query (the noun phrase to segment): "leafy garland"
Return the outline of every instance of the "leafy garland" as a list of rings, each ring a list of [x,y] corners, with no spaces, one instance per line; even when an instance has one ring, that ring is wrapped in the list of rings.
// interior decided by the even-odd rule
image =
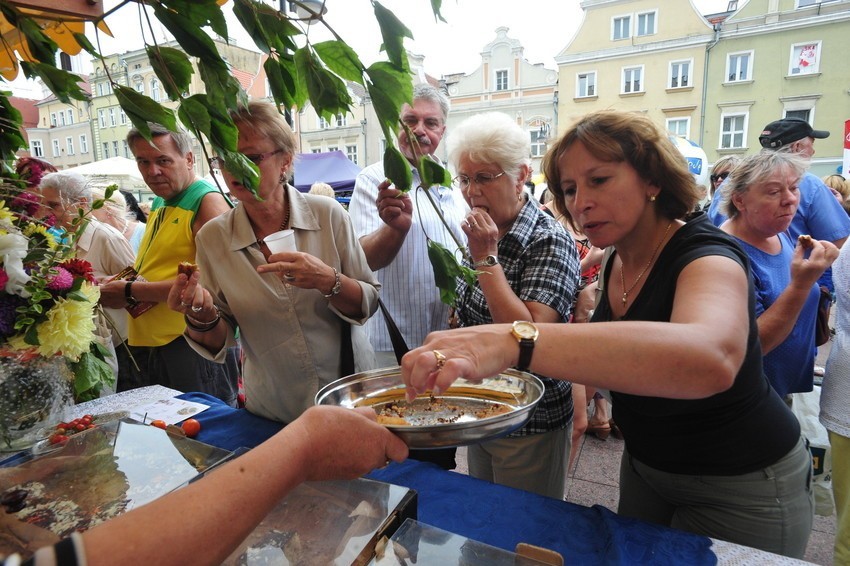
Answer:
[[[351,47],[316,12],[314,21],[323,24],[336,39],[311,44],[299,20],[256,0],[233,0],[235,16],[267,58],[264,67],[275,104],[285,108],[302,108],[309,100],[319,116],[329,120],[338,114],[348,112],[353,105],[345,81],[355,82],[367,90],[387,144],[383,159],[385,173],[402,192],[411,190],[412,176],[407,161],[394,143],[402,105],[412,100],[412,75],[402,40],[413,37],[409,29],[377,0],[370,0],[381,33],[386,59],[366,67]],[[169,99],[178,103],[177,112],[112,79],[107,66],[103,65],[119,104],[133,125],[150,141],[149,121],[177,131],[179,121],[196,135],[208,160],[210,156],[205,140],[231,173],[256,194],[259,178],[258,167],[237,151],[238,132],[228,112],[248,98],[217,49],[207,30],[225,38],[229,37],[221,5],[227,0],[145,0],[144,5],[152,9],[154,17],[174,36],[182,50],[154,44],[145,47],[152,66]],[[79,85],[82,78],[55,66],[58,46],[36,21],[5,0],[0,0],[0,13],[25,38],[28,60],[19,63],[27,78],[39,78],[60,101],[88,100],[89,96]],[[474,272],[460,265],[455,254],[429,239],[429,253],[443,302],[454,303],[454,277],[474,277]],[[0,155],[7,173],[16,150],[26,145],[21,132],[21,115],[8,101],[8,92],[0,92]],[[423,187],[451,183],[447,170],[429,160],[419,164]],[[104,58],[85,35],[67,28],[80,48],[103,62]],[[185,97],[195,72],[194,61],[206,92]],[[93,23],[101,25],[103,19],[136,0],[125,0]],[[440,12],[442,0],[429,0],[436,19],[445,21]],[[4,39],[0,47],[10,53],[11,49]],[[296,0],[293,4],[311,10]]]

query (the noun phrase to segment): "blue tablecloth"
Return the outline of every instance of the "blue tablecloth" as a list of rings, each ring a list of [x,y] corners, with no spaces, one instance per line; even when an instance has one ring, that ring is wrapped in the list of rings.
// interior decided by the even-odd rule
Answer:
[[[717,561],[708,538],[618,516],[602,506],[585,507],[478,480],[465,475],[446,471],[432,464],[410,460],[371,472],[369,478],[410,488],[418,492],[418,521],[482,542],[511,551],[520,541],[561,552],[567,564],[593,564],[714,565]],[[208,405],[209,409],[196,416],[203,426],[197,440],[227,449],[252,448],[280,430],[281,425],[225,405],[213,397],[199,393],[188,393],[178,397]]]

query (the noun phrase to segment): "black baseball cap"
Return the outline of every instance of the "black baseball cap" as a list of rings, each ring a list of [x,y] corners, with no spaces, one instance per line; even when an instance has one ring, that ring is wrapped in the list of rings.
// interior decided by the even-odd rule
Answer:
[[[813,129],[809,123],[802,119],[798,118],[786,118],[772,122],[766,126],[759,136],[759,143],[765,148],[776,149],[802,139],[809,137],[819,139],[828,138],[831,132]]]

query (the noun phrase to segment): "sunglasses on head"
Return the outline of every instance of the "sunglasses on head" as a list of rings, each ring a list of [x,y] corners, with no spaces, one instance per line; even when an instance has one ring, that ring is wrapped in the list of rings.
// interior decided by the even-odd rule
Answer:
[[[726,179],[729,175],[731,173],[727,172],[723,172],[715,175],[714,174],[710,175],[710,180],[713,182],[721,181]]]

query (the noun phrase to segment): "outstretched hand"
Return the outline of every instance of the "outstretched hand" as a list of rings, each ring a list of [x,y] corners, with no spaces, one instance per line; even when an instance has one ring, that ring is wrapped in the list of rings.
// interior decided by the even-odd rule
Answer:
[[[391,461],[402,462],[408,455],[408,448],[404,442],[385,427],[376,423],[376,413],[370,408],[351,409],[327,406],[313,406],[287,427],[290,432],[296,432],[294,437],[304,440],[299,445],[304,462],[305,481],[357,478],[374,469],[382,467]]]
[[[510,324],[492,324],[430,333],[422,346],[411,351],[403,357],[401,365],[402,378],[407,388],[407,395],[409,400],[429,390],[435,395],[441,394],[458,378],[476,382],[497,374],[516,363],[519,351],[517,340],[510,334]]]

